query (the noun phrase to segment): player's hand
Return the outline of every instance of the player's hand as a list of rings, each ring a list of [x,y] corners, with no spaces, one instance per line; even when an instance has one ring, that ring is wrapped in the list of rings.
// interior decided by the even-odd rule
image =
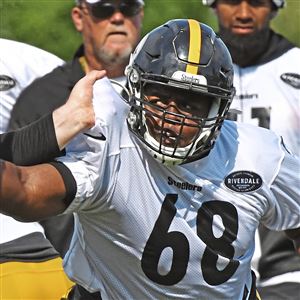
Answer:
[[[80,129],[83,130],[91,128],[95,123],[95,118],[94,111],[92,103],[93,93],[93,86],[96,80],[103,78],[106,74],[105,70],[100,71],[92,70],[87,75],[77,82],[72,91],[66,104],[68,109],[69,109],[72,116],[76,121],[80,123]]]
[[[96,80],[103,78],[106,74],[106,70],[99,71],[93,70],[84,77],[77,82],[72,91],[67,102],[62,106],[53,112],[53,119],[58,145],[60,149],[63,149],[70,140],[77,134],[94,126],[95,122],[95,115],[92,102],[93,96],[93,86]]]

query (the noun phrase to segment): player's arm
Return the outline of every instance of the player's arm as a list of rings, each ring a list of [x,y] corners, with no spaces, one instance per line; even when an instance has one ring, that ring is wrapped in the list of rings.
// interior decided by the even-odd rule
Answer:
[[[95,121],[94,112],[92,102],[92,97],[93,85],[96,80],[104,77],[106,71],[92,71],[79,81],[74,87],[66,104],[57,109],[51,114],[47,115],[35,122],[21,129],[0,135],[0,158],[6,160],[16,163],[18,165],[31,165],[49,161],[56,157],[61,155],[60,151],[76,134],[93,126]]]
[[[293,240],[295,247],[296,250],[299,255],[300,255],[300,228],[295,228],[297,229],[286,230],[285,232],[288,237]]]
[[[19,167],[9,162],[0,161],[0,212],[11,216],[19,220],[27,222],[36,221],[62,213],[67,207],[73,199],[76,193],[76,186],[75,181],[71,174],[68,174],[68,178],[75,182],[66,186],[72,186],[73,190],[67,190],[63,177],[57,169],[50,164],[45,164],[29,167]]]

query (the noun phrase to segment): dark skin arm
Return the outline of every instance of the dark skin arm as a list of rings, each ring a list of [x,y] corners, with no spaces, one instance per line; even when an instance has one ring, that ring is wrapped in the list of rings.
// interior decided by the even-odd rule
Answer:
[[[65,210],[67,206],[64,200],[66,193],[64,182],[59,172],[51,164],[45,164],[29,167],[19,167],[9,162],[0,161],[0,212],[11,216],[21,221],[26,222],[36,221],[56,215],[61,213]]]
[[[0,161],[0,212],[11,216],[23,222],[30,222],[39,220],[57,215],[63,212],[68,207],[64,200],[66,193],[64,182],[59,172],[51,164],[43,164],[30,167],[19,167],[9,162]],[[284,231],[288,237],[293,240],[297,252],[300,256],[300,228],[288,230]]]
[[[54,216],[60,214],[66,209],[67,205],[64,200],[66,195],[66,190],[63,179],[57,169],[50,164],[42,164],[30,167],[20,167],[6,161],[0,160],[0,212],[11,216],[21,221],[26,222],[36,221]],[[61,149],[77,134],[93,126],[95,122],[95,117],[92,103],[93,93],[93,85],[96,80],[105,76],[106,71],[91,71],[75,85],[66,104],[54,111],[53,116],[54,127],[58,145]]]

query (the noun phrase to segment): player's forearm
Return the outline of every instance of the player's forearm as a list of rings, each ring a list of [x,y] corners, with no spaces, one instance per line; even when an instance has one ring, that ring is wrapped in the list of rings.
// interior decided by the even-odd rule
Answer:
[[[18,167],[8,162],[1,161],[1,166],[0,173],[1,177],[0,184],[0,212],[11,216],[19,220],[27,222],[35,221],[50,217],[61,213],[65,210],[67,205],[64,201],[66,191],[65,190],[64,182],[59,173],[54,167],[48,164],[30,167]]]
[[[295,228],[297,229],[287,230],[285,231],[286,235],[291,239],[292,239],[296,250],[299,255],[300,255],[300,228]]]

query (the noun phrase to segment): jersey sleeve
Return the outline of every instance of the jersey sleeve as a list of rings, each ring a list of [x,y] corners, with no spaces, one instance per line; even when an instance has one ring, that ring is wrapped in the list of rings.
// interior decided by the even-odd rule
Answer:
[[[284,146],[281,146],[284,152],[284,156],[283,158],[277,174],[270,186],[270,190],[274,200],[267,213],[262,220],[265,226],[272,230],[283,230],[300,227],[300,159],[296,156],[288,153]]]
[[[57,159],[69,169],[76,182],[76,193],[75,198],[65,213],[82,211],[100,203],[103,199],[107,199],[113,188],[117,172],[118,164],[118,156],[119,158],[121,137],[124,126],[125,115],[127,115],[127,107],[110,83],[107,78],[105,78],[96,82],[94,89],[94,97],[93,101],[96,118],[96,123],[94,127],[86,132],[76,136],[66,148],[66,156]]]

